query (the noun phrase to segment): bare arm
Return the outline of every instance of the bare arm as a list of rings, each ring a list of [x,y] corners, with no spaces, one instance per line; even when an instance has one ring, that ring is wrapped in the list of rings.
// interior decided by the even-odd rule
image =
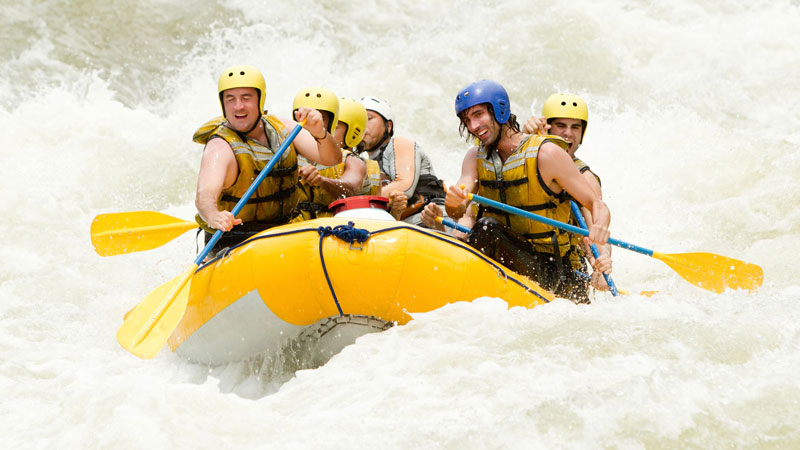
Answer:
[[[395,157],[395,179],[381,189],[382,196],[388,197],[393,192],[405,192],[413,186],[416,178],[414,142],[406,138],[396,137],[393,141]]]
[[[325,129],[321,113],[315,109],[302,107],[295,114],[297,121],[300,122],[306,120],[303,130],[298,134],[293,142],[295,148],[299,154],[310,160],[327,166],[331,166],[341,162],[342,154],[337,145],[332,135]],[[292,129],[298,124],[294,120],[286,119],[280,119],[288,129]]]
[[[605,280],[599,273],[611,274],[613,265],[611,260],[612,246],[608,244],[597,246],[598,251],[600,256],[596,260],[590,248],[591,242],[585,236],[581,242],[585,254],[590,264],[595,270],[592,275],[591,284],[596,288],[602,290],[608,290],[609,288]],[[594,192],[602,198],[602,192],[600,184],[594,174],[590,170],[585,170],[582,175]],[[584,217],[587,227],[591,227],[594,222],[591,212],[586,208],[581,206],[581,212]]]
[[[602,199],[602,191],[601,186],[594,174],[590,170],[586,170],[580,174],[584,178],[595,193]]]
[[[589,169],[581,173],[583,177],[588,183],[594,192],[602,199],[602,191],[601,186],[596,177]],[[586,222],[589,227],[595,222],[590,211],[584,207],[580,207]],[[605,252],[610,258],[612,246],[607,244],[599,247],[602,254],[604,249]]]
[[[478,176],[477,165],[477,147],[472,147],[466,154],[462,163],[462,169],[461,174],[456,184],[448,187],[446,195],[445,208],[448,216],[457,220],[463,217],[467,209],[468,202],[467,193],[476,193]],[[460,186],[464,186],[463,190]]]
[[[538,134],[542,135],[546,134],[551,127],[547,122],[545,117],[537,116],[533,116],[524,123],[523,129],[523,133],[528,134]]]
[[[422,212],[421,218],[423,223],[430,228],[445,232],[445,226],[437,221],[436,220],[437,217],[442,217],[443,213],[439,205],[435,203],[428,203],[425,207]],[[475,220],[472,213],[472,208],[467,208],[466,213],[456,222],[460,225],[462,225],[470,229],[474,226]],[[452,235],[457,238],[462,240],[466,240],[467,234],[457,230],[453,230]]]
[[[605,244],[609,236],[608,227],[610,223],[610,212],[598,193],[594,191],[577,169],[568,154],[555,144],[546,142],[539,148],[538,159],[539,172],[547,185],[554,193],[565,190],[582,205],[590,211],[594,222],[589,227],[590,234],[589,239],[598,244]]]
[[[345,168],[340,179],[335,179],[322,176],[316,168],[310,164],[300,168],[300,175],[301,181],[308,185],[316,187],[321,187],[334,197],[341,198],[352,196],[360,190],[366,173],[366,165],[360,158],[354,157],[347,157],[345,160]]]
[[[201,217],[207,222],[210,227],[228,232],[233,226],[241,223],[241,219],[235,219],[232,213],[228,211],[219,211],[218,206],[218,201],[223,189],[232,186],[238,175],[238,166],[230,145],[222,139],[212,139],[207,144],[204,151],[199,172],[195,204]]]
[[[344,191],[344,196],[352,196],[358,193],[362,187],[366,176],[366,163],[358,157],[351,156],[346,158],[345,159],[345,168],[340,180],[341,187]]]

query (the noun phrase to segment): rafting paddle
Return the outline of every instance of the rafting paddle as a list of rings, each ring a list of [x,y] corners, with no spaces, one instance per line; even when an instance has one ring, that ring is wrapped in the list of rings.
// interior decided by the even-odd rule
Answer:
[[[91,225],[91,240],[95,250],[100,256],[108,256],[148,250],[163,245],[189,230],[198,228],[198,223],[191,221],[186,221],[159,212],[149,211],[142,211],[138,212],[126,212],[103,214],[96,216]]]
[[[155,289],[129,313],[116,335],[121,346],[133,354],[141,358],[152,358],[157,354],[179,323],[187,308],[190,282],[196,270],[224,233],[218,229],[191,265],[180,275]],[[302,129],[302,124],[298,124],[289,134],[266,166],[259,174],[232,210],[232,215],[236,217],[264,179],[270,172],[297,135]]]
[[[574,216],[582,229],[588,229],[587,225],[581,211],[580,210],[574,201],[570,201],[571,210]],[[613,296],[618,296],[619,293],[615,284],[609,275],[603,272],[603,276]],[[592,252],[595,259],[599,258],[599,252],[595,244],[593,242],[590,246]]]
[[[713,292],[720,293],[729,288],[754,290],[763,283],[763,271],[760,266],[719,255],[704,252],[673,254],[665,254],[624,242],[610,237],[608,242],[613,245],[640,253],[661,260],[691,284]],[[512,214],[516,214],[553,227],[584,236],[589,236],[589,231],[551,219],[483,197],[468,193],[468,198],[477,202]]]
[[[454,229],[463,233],[469,233],[472,229],[463,225],[459,224],[450,218],[446,218],[442,216],[438,216],[434,219],[438,222],[450,228]],[[592,280],[590,275],[579,270],[575,269],[574,272],[577,276],[587,281]],[[620,293],[627,294],[627,291],[618,291],[614,294],[615,296]],[[616,287],[613,288],[616,290]]]

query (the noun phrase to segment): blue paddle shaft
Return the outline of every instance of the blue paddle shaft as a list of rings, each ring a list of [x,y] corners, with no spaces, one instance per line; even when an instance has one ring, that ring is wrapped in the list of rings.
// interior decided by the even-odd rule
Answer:
[[[447,226],[461,232],[466,233],[470,233],[471,229],[463,225],[459,224],[452,219],[451,218],[443,217],[442,220],[443,225]]]
[[[582,229],[589,229],[580,210],[576,203],[570,200],[570,204],[572,212]],[[608,285],[613,296],[618,296],[618,291],[613,281],[610,276],[605,273],[602,273]],[[599,252],[595,244],[593,242],[590,247],[595,259],[599,258]]]
[[[589,231],[545,217],[502,203],[474,194],[470,194],[470,198],[477,202],[512,214],[516,214],[551,226],[566,231],[589,237]],[[648,249],[641,247],[613,238],[609,238],[607,243],[649,256],[653,256],[653,250]]]
[[[275,153],[265,168],[259,174],[235,206],[232,211],[233,216],[236,217],[259,186],[272,169],[280,160],[283,154],[297,135],[302,129],[302,125],[298,124],[289,134]],[[198,265],[202,262],[214,246],[219,240],[223,234],[223,230],[217,230],[193,263]]]
[[[470,233],[471,229],[463,225],[459,224],[450,218],[444,217],[442,219],[442,224],[446,226],[457,230],[464,233]],[[574,273],[579,277],[586,280],[590,280],[592,276],[576,269]]]

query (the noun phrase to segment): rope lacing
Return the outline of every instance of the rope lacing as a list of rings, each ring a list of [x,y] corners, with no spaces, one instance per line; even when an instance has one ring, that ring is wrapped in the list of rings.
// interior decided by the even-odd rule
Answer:
[[[329,226],[325,227],[318,227],[316,231],[320,234],[321,238],[332,235],[352,245],[354,242],[363,243],[370,238],[370,232],[365,229],[354,228],[354,222],[350,221],[347,225],[339,225],[333,228]]]

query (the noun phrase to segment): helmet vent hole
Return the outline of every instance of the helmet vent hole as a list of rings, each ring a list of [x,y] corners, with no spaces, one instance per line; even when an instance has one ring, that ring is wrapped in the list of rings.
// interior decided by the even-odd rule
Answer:
[[[242,70],[240,73],[241,76],[244,76],[245,74],[244,70],[243,72]]]
[[[576,102],[574,102],[571,104],[575,107],[577,107],[578,106]]]
[[[317,98],[321,98],[323,96],[319,93],[317,93],[316,96]]]
[[[230,77],[234,76],[233,75],[233,72],[231,72],[227,75]]]
[[[561,104],[561,106],[566,106],[566,102],[564,101],[562,101]]]
[[[310,97],[311,94],[310,93],[306,93],[305,96],[306,97]]]

